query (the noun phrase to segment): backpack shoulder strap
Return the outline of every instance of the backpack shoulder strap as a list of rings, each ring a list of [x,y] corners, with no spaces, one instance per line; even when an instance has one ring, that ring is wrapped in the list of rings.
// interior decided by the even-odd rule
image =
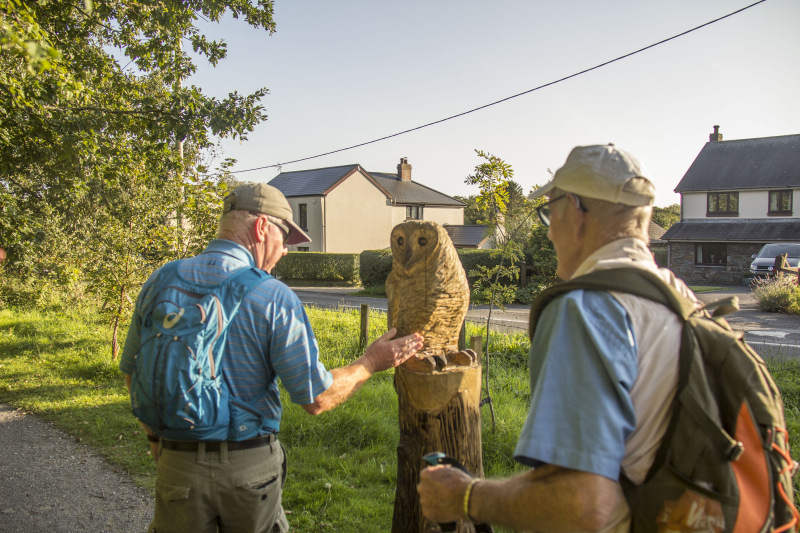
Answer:
[[[697,310],[695,303],[678,292],[652,272],[632,267],[624,267],[597,271],[560,283],[542,292],[533,303],[530,315],[529,335],[532,340],[537,324],[542,312],[548,303],[562,294],[574,290],[594,290],[613,291],[630,294],[648,299],[666,306],[678,315],[684,321]]]

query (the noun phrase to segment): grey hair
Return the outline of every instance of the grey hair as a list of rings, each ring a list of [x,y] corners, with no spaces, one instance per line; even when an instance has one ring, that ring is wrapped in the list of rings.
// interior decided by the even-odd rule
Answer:
[[[239,235],[247,233],[258,218],[265,215],[270,223],[277,224],[285,225],[283,220],[275,216],[248,211],[242,210],[232,210],[223,214],[219,221],[217,238],[224,238],[224,235]]]
[[[222,239],[226,235],[237,235],[246,234],[250,229],[255,221],[260,215],[252,213],[248,211],[240,210],[232,210],[223,214],[219,220],[217,237]]]

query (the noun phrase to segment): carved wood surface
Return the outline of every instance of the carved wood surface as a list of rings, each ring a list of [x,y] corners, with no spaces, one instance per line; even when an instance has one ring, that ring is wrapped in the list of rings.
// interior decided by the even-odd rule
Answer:
[[[416,487],[419,482],[419,475],[424,466],[422,458],[427,453],[438,451],[454,457],[476,476],[483,477],[480,404],[481,379],[481,366],[474,365],[457,367],[441,372],[415,372],[399,366],[395,371],[395,387],[398,395],[400,438],[398,448],[398,463],[397,486],[392,528],[392,533],[424,533],[440,531],[437,524],[427,521],[422,515]],[[460,533],[474,532],[474,527],[468,523],[459,522],[456,531]]]

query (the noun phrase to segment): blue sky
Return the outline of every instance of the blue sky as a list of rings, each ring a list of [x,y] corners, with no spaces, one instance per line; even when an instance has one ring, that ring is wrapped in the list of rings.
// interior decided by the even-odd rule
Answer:
[[[187,82],[218,98],[235,90],[245,94],[264,86],[271,92],[261,101],[269,118],[243,141],[222,141],[223,155],[238,159],[234,171],[277,164],[342,148],[429,123],[542,85],[631,52],[747,6],[754,1],[724,0],[483,1],[465,0],[275,0],[276,33],[271,36],[232,19],[200,26],[207,35],[227,41],[228,57],[214,69],[200,61],[198,72]],[[452,196],[478,193],[463,180],[481,162],[473,150],[482,149],[513,165],[516,180],[526,191],[549,180],[547,169],[557,170],[573,146],[611,142],[637,156],[649,171],[657,187],[656,205],[665,206],[680,200],[673,190],[717,124],[725,140],[800,134],[800,1],[768,0],[737,15],[605,67],[462,117],[371,145],[282,167],[286,171],[359,163],[369,171],[394,172],[401,157],[408,157],[414,180]],[[279,171],[271,168],[236,175],[246,181],[270,181]]]

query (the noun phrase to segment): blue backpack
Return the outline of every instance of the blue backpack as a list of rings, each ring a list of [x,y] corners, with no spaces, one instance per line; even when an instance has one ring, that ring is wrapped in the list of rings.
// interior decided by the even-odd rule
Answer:
[[[142,321],[139,350],[136,355],[130,390],[133,414],[164,439],[186,441],[206,441],[245,440],[256,435],[262,426],[262,416],[254,407],[232,396],[221,370],[221,365],[229,327],[247,293],[258,284],[272,276],[255,268],[242,268],[218,285],[199,285],[182,278],[177,271],[181,261],[173,261],[162,267],[145,297],[139,304]]]

